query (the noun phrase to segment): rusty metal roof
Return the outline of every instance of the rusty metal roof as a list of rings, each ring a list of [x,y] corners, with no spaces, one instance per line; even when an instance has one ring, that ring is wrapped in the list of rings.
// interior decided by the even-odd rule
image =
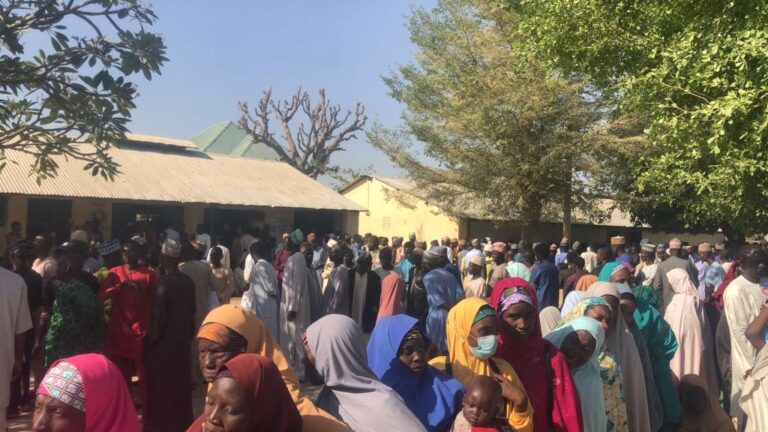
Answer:
[[[7,165],[0,173],[0,193],[60,197],[74,197],[171,203],[194,203],[223,206],[244,207],[273,207],[362,211],[361,207],[324,185],[282,162],[203,153],[197,150],[190,150],[182,140],[167,139],[160,144],[157,139],[145,140],[146,136],[140,136],[137,146],[123,143],[108,152],[118,164],[120,172],[112,182],[83,170],[84,163],[55,157],[59,166],[58,175],[38,185],[29,170],[33,162],[33,156],[14,150],[6,150]],[[142,145],[154,142],[162,145]]]

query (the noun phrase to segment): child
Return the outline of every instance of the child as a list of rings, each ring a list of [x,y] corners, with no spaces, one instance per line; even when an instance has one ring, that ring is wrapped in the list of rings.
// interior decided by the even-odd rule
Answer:
[[[498,416],[503,401],[501,388],[499,384],[494,378],[487,376],[475,376],[468,385],[463,399],[463,412],[457,416],[452,428],[451,432],[512,432],[513,430],[504,419]]]

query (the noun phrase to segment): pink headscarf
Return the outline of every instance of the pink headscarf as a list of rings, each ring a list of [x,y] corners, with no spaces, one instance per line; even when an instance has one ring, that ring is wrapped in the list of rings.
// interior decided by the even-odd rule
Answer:
[[[117,367],[100,354],[83,354],[60,360],[53,364],[49,372],[59,364],[63,362],[75,367],[80,376],[80,380],[85,400],[85,432],[140,432],[141,428],[133,403],[123,376]],[[39,393],[54,397],[51,393],[58,393],[53,389],[48,389],[44,384],[39,387]]]
[[[383,317],[393,315],[405,313],[401,300],[404,296],[405,288],[405,283],[402,277],[393,271],[383,279],[382,284],[379,311],[377,317],[377,321]]]

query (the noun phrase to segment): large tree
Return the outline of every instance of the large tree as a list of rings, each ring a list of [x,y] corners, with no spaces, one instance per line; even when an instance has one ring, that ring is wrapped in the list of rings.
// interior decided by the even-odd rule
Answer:
[[[35,159],[31,171],[40,180],[55,175],[58,165],[52,156],[59,155],[82,162],[92,174],[110,178],[117,174],[118,166],[108,155],[109,145],[124,137],[138,88],[126,77],[141,72],[147,80],[159,72],[165,60],[165,46],[158,35],[146,31],[144,27],[153,24],[156,18],[152,10],[135,0],[74,0],[62,1],[40,0],[17,0],[0,3],[0,158],[0,168],[13,161],[7,159],[6,150],[14,150],[33,155]],[[83,140],[93,145],[79,145]],[[29,48],[40,45],[38,51]]]
[[[768,10],[768,2],[749,0],[686,0],[671,2],[651,0],[627,0],[619,2],[596,0],[506,0],[506,4],[523,16],[523,26],[536,42],[534,49],[549,59],[552,67],[585,76],[618,102],[617,108],[624,114],[642,117],[646,121],[644,142],[637,150],[637,157],[629,161],[624,202],[639,220],[667,230],[711,231],[721,229],[731,237],[768,232],[768,162]]]
[[[388,130],[378,125],[368,133],[370,142],[385,153],[413,179],[425,194],[449,207],[475,205],[497,217],[521,221],[523,238],[527,238],[545,215],[564,218],[564,234],[569,235],[571,211],[578,207],[588,209],[600,190],[590,185],[607,142],[597,130],[601,114],[598,95],[592,95],[583,83],[546,70],[533,56],[520,56],[518,44],[525,42],[518,32],[517,17],[511,12],[488,6],[487,2],[470,0],[440,0],[433,9],[414,8],[408,23],[412,41],[417,46],[416,63],[401,66],[384,79],[393,97],[407,107],[403,116],[404,130]]]
[[[271,89],[263,92],[260,101],[252,111],[246,101],[239,104],[242,115],[239,124],[255,141],[263,144],[276,151],[282,160],[313,178],[326,174],[340,173],[343,169],[330,163],[330,159],[333,154],[344,150],[343,143],[356,138],[355,133],[362,130],[367,120],[364,105],[357,103],[354,110],[343,111],[340,105],[332,104],[327,98],[324,89],[319,90],[319,99],[314,106],[308,93],[300,88],[291,98],[283,101],[276,101],[272,96]],[[271,118],[278,123],[282,140],[276,138],[274,132],[270,127]],[[297,114],[303,115],[308,123],[301,122],[295,127],[294,119]]]

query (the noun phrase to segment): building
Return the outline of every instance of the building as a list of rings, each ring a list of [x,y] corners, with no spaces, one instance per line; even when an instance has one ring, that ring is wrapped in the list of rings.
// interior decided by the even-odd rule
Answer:
[[[58,175],[39,184],[28,172],[34,157],[14,150],[5,151],[9,164],[0,172],[0,221],[4,222],[3,233],[8,231],[9,221],[20,221],[28,238],[42,231],[53,233],[58,241],[67,240],[71,230],[84,226],[88,222],[97,225],[104,238],[125,237],[133,225],[142,222],[155,224],[161,229],[171,223],[184,224],[187,232],[192,232],[199,223],[207,223],[214,236],[225,223],[231,226],[258,227],[268,226],[274,236],[296,227],[322,234],[340,230],[348,223],[347,219],[362,209],[353,202],[288,165],[278,161],[204,153],[191,141],[143,135],[128,134],[125,141],[117,143],[108,153],[119,165],[120,173],[112,182],[83,170],[83,163],[58,159],[59,166]],[[6,250],[3,243],[0,254]]]
[[[518,221],[501,219],[495,216],[492,211],[476,201],[462,205],[449,205],[433,202],[408,179],[372,176],[361,176],[344,187],[339,193],[367,210],[349,218],[348,232],[369,233],[387,237],[404,236],[414,232],[418,238],[428,241],[439,239],[444,236],[467,239],[490,236],[495,239],[520,239],[521,227]],[[595,221],[576,211],[572,219],[572,239],[584,242],[607,243],[612,236],[621,235],[635,244],[645,237],[655,244],[668,241],[674,234],[653,230],[649,227],[634,224],[629,215],[613,207],[613,202],[606,199],[598,203],[608,216],[604,220]],[[538,240],[556,242],[562,237],[562,220],[545,219],[529,237]],[[695,235],[679,234],[680,238],[691,243],[709,242],[713,243],[723,241],[723,235]]]
[[[270,160],[279,160],[280,158],[276,151],[264,144],[255,142],[252,139],[241,127],[230,121],[226,121],[212,125],[192,138],[191,141],[202,151],[209,153],[246,157]]]

